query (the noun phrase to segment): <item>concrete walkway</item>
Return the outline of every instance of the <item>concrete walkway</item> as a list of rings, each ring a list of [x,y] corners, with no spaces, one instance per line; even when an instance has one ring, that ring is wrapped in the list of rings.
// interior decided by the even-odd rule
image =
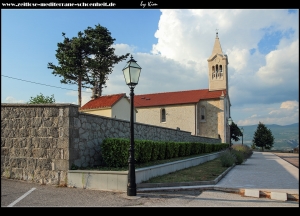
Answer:
[[[253,152],[253,155],[241,165],[236,165],[219,181],[213,185],[203,185],[187,186],[171,187],[149,188],[139,188],[138,191],[144,192],[148,191],[167,190],[190,190],[195,189],[212,190],[210,189],[238,193],[244,196],[259,197],[266,197],[279,200],[299,200],[299,169],[271,152]]]

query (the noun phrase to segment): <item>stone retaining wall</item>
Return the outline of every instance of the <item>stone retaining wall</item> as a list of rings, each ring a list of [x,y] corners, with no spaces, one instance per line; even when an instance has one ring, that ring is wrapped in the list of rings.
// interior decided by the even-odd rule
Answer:
[[[130,122],[128,121],[82,113],[78,111],[78,106],[71,104],[40,104],[36,105],[22,104],[1,104],[1,176],[9,178],[38,182],[42,184],[63,185],[67,185],[67,171],[74,165],[81,167],[90,167],[99,165],[101,162],[101,143],[106,138],[130,138]],[[148,125],[147,124],[135,123],[134,130],[135,139],[160,141],[194,141],[208,143],[220,143],[221,139],[215,139],[196,136],[192,136],[190,132]]]

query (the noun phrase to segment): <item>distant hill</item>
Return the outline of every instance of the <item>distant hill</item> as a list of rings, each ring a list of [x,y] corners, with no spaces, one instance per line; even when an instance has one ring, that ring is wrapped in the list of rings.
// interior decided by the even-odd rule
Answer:
[[[296,123],[292,124],[283,126],[275,124],[265,124],[266,127],[271,130],[274,137],[274,144],[272,150],[290,150],[298,146],[299,146],[299,123]],[[252,125],[248,126],[239,126],[239,128],[243,127],[244,129],[243,144],[246,145],[251,146],[253,137],[258,125]],[[241,139],[237,142],[232,141],[233,144],[241,144],[242,142],[242,137],[239,138]]]

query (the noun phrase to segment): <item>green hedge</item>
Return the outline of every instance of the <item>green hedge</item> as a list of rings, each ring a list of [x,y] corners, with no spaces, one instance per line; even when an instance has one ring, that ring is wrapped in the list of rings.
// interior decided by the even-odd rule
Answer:
[[[214,144],[195,142],[184,142],[162,141],[139,140],[135,140],[134,145],[134,155],[136,163],[146,163],[152,161],[168,159],[187,156],[220,151],[228,148],[228,143],[220,143]],[[105,166],[112,167],[124,167],[128,165],[128,161],[130,144],[130,140],[121,138],[108,138],[103,141],[101,147],[102,155]]]

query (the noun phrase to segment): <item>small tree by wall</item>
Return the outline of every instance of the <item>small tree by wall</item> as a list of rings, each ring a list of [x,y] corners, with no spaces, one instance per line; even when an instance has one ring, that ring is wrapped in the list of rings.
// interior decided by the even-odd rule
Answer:
[[[41,93],[35,97],[31,97],[28,103],[29,104],[51,104],[55,103],[55,99],[53,94],[52,93],[51,97],[47,96],[45,96]]]

